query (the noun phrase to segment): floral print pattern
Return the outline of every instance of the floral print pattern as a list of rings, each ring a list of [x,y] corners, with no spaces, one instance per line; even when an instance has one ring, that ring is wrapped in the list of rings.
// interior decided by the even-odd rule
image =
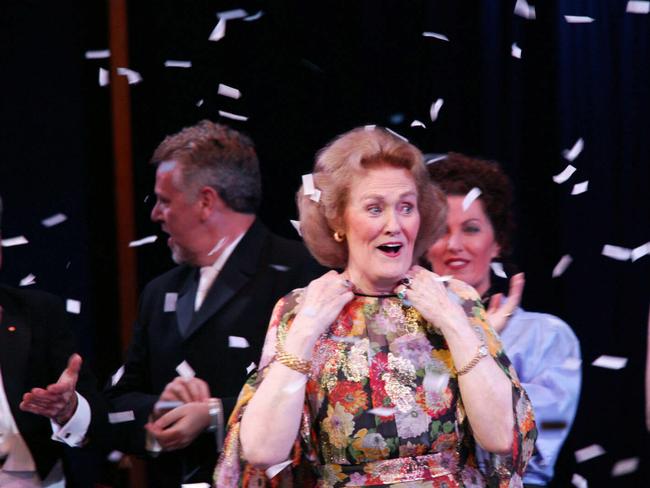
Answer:
[[[241,415],[274,356],[277,329],[280,323],[290,327],[303,290],[297,290],[280,300],[273,314],[258,375],[252,377],[244,388],[229,423],[229,430],[224,450],[214,475],[217,487],[329,487],[362,486],[439,488],[492,486],[501,488],[521,486],[521,477],[533,448],[536,432],[531,406],[494,332],[486,322],[485,312],[475,291],[463,283],[451,280],[447,288],[463,307],[476,333],[485,341],[492,356],[512,382],[515,423],[512,452],[508,455],[492,455],[483,472],[478,469],[474,453],[475,444],[464,409],[452,358],[444,338],[434,324],[429,324],[415,311],[404,306],[396,296],[378,297],[356,296],[343,310],[328,332],[319,339],[315,346],[300,432],[292,450],[291,465],[271,479],[241,459],[238,435]]]

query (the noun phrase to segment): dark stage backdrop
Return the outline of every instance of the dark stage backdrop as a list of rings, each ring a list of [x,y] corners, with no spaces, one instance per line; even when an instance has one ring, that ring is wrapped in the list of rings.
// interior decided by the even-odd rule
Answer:
[[[129,3],[130,68],[141,73],[142,82],[131,86],[138,238],[159,232],[148,219],[152,203],[153,170],[146,164],[155,146],[165,135],[204,118],[225,122],[253,136],[260,154],[265,195],[260,217],[278,233],[297,238],[288,221],[296,217],[294,194],[316,151],[335,135],[363,123],[384,125],[408,138],[425,152],[440,153],[453,150],[500,161],[515,182],[518,230],[513,264],[527,274],[524,307],[556,314],[572,325],[582,344],[584,384],[576,424],[558,465],[558,486],[569,486],[574,472],[586,478],[591,486],[648,486],[649,439],[644,425],[643,388],[649,296],[650,256],[624,262],[601,255],[605,244],[631,249],[650,241],[650,123],[650,16],[626,13],[626,3],[600,0],[539,2],[534,20],[512,14],[515,2],[367,1],[304,2],[298,1],[240,2],[140,0]],[[84,50],[108,48],[106,2],[25,2],[5,0],[0,7],[2,81],[0,190],[7,201],[2,237],[29,236],[30,245],[6,249],[3,281],[15,284],[30,271],[37,276],[37,286],[82,301],[82,315],[70,316],[101,377],[119,364],[115,267],[114,198],[120,198],[120,189],[111,191],[113,165],[110,144],[109,91],[97,83],[99,67],[108,68],[108,59],[84,60]],[[163,238],[138,250],[139,287],[171,265]],[[227,20],[225,37],[216,42],[207,40],[218,21],[216,13],[243,8],[256,18]],[[639,470],[613,479],[610,472],[616,461],[639,457]],[[604,354],[628,358],[622,370],[606,370],[590,364]],[[572,452],[596,443],[607,453],[578,465]],[[57,212],[67,213],[69,220],[52,229],[43,228],[39,220]],[[551,271],[564,254],[574,259],[562,276],[552,279]],[[571,163],[561,154],[582,138],[585,148]],[[217,94],[220,82],[242,91],[238,101]],[[570,163],[577,169],[563,185],[551,179]],[[436,121],[431,120],[429,108],[438,99],[444,100]],[[191,68],[165,67],[165,60],[191,61]],[[245,123],[218,115],[220,110],[247,116]],[[564,15],[591,17],[594,22],[568,23]],[[572,196],[573,185],[587,181],[588,191]],[[422,35],[426,32],[443,34],[448,40]],[[427,127],[410,127],[418,119]]]

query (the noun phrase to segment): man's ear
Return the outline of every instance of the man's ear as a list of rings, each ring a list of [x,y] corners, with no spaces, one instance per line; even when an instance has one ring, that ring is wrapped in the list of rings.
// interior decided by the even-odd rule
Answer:
[[[205,219],[209,218],[214,212],[222,212],[226,205],[225,203],[214,188],[208,186],[204,186],[199,191],[198,200],[201,211],[201,216]]]

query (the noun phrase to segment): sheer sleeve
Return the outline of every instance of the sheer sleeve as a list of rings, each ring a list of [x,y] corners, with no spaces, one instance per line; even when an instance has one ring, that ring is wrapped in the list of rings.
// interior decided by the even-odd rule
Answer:
[[[223,450],[214,473],[214,486],[221,488],[248,487],[262,488],[311,486],[315,483],[316,471],[315,432],[312,425],[310,410],[306,398],[304,405],[299,433],[285,467],[271,479],[266,476],[265,471],[250,465],[242,457],[239,435],[241,419],[248,403],[265,377],[274,359],[278,327],[285,322],[289,328],[296,313],[296,308],[301,298],[301,290],[296,290],[278,301],[273,311],[257,372],[253,374],[245,384],[240,394],[234,409],[228,421],[228,429]],[[282,465],[276,465],[279,469]]]
[[[532,455],[537,434],[532,405],[510,361],[505,352],[498,336],[488,322],[485,310],[476,291],[470,286],[456,280],[452,280],[449,285],[449,290],[459,297],[460,301],[470,320],[471,324],[487,346],[490,354],[510,380],[512,384],[512,400],[514,421],[512,449],[510,453],[501,455],[492,453],[488,453],[484,468],[487,486],[503,488],[509,487],[522,486],[523,474]]]

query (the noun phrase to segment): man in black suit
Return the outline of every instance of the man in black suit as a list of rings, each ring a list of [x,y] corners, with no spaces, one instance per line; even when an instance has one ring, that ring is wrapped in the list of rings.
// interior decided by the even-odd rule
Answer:
[[[126,430],[126,451],[140,453],[146,450],[160,453],[150,463],[151,486],[178,486],[183,483],[210,482],[218,454],[218,440],[223,434],[223,422],[229,415],[244,381],[259,359],[267,327],[275,301],[295,288],[304,286],[324,272],[312,259],[302,244],[273,235],[254,215],[262,198],[258,161],[253,144],[249,138],[223,125],[204,121],[166,138],[155,151],[152,161],[157,167],[155,189],[157,200],[151,216],[169,236],[168,243],[177,267],[150,282],[143,291],[133,338],[121,378],[107,392],[113,411],[133,412],[134,421],[115,425]],[[159,408],[153,408],[158,401],[171,402]]]
[[[100,445],[106,437],[106,411],[92,375],[83,368],[81,358],[75,351],[74,339],[67,325],[62,300],[43,292],[0,286],[0,486],[40,487],[45,486],[63,486],[64,478],[67,486],[92,486],[92,480],[80,480],[80,470],[72,469],[66,462],[67,446],[77,447],[96,439]],[[0,218],[2,213],[2,204],[0,200]]]

